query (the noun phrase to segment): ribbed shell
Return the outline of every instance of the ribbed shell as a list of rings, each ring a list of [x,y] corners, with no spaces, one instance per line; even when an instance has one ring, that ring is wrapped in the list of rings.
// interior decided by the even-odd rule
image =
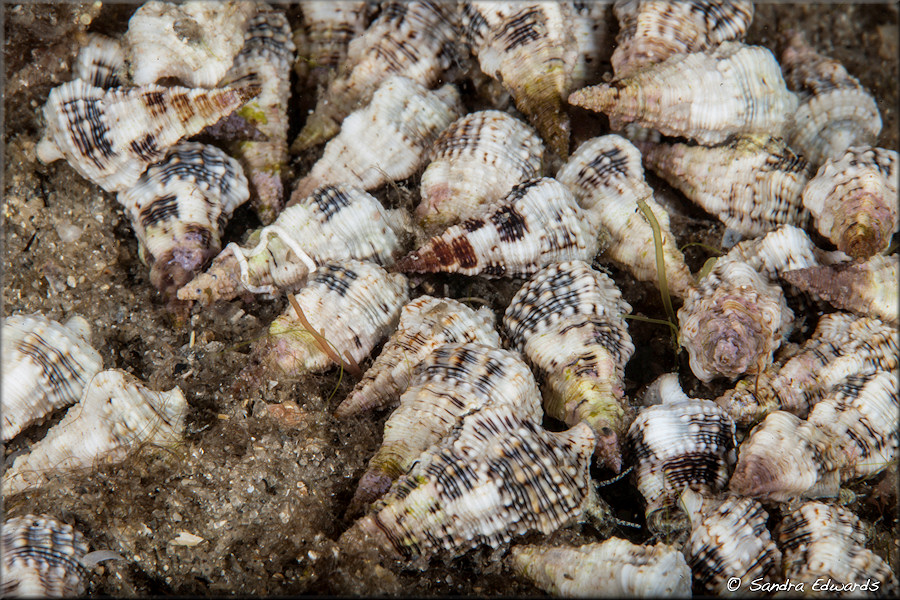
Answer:
[[[234,210],[249,198],[248,182],[239,163],[215,146],[191,142],[183,142],[169,148],[164,159],[148,168],[133,187],[118,194],[117,200],[126,210],[141,247],[142,258],[151,268],[151,283],[168,295],[187,283],[221,250],[221,235]]]
[[[463,112],[458,93],[453,85],[447,84],[433,92],[413,80],[393,75],[382,83],[367,106],[348,115],[343,121],[340,134],[326,145],[322,156],[313,166],[309,173],[296,183],[289,205],[295,204],[321,185],[341,183],[351,184],[370,190],[389,182],[403,179],[412,175],[427,162],[428,153],[439,134]]]
[[[839,251],[825,252],[816,247],[804,230],[792,225],[783,225],[761,237],[746,240],[737,244],[719,261],[738,260],[749,265],[770,282],[777,282],[787,271],[837,263],[849,260],[848,256]]]
[[[603,542],[587,544],[578,547],[564,546],[517,545],[511,549],[509,562],[516,573],[529,579],[538,587],[556,597],[616,598],[627,597],[655,598],[662,597],[691,597],[691,573],[683,555],[676,547],[661,543],[651,546],[641,546],[620,538],[610,538]]]
[[[666,267],[666,277],[670,292],[679,297],[683,297],[687,289],[693,285],[693,279],[671,232],[668,212],[653,199],[653,191],[645,181],[640,152],[632,143],[619,135],[608,135],[590,139],[583,143],[557,173],[557,179],[572,191],[580,205],[596,219],[612,239],[604,255],[624,266],[639,280],[658,282],[655,248],[651,226],[639,209],[636,201],[643,200],[655,216],[660,228]]]
[[[91,86],[107,89],[121,86],[125,78],[124,54],[120,42],[116,39],[98,34],[89,34],[85,45],[80,48],[73,67],[74,78],[83,80]]]
[[[77,597],[85,594],[88,572],[82,561],[89,548],[87,541],[84,536],[70,525],[63,523],[48,515],[28,515],[7,519],[3,524],[0,539],[0,559],[2,566],[0,573],[0,593],[4,598],[17,597]]]
[[[580,88],[587,84],[595,82],[601,74],[601,65],[607,62],[613,50],[608,29],[608,22],[612,17],[611,6],[605,2],[583,1],[572,2],[573,12],[569,19],[577,50],[576,62],[566,86],[567,92]]]
[[[740,135],[722,144],[712,147],[672,143],[638,142],[645,165],[705,210],[718,218],[729,228],[748,238],[764,234],[783,224],[803,226],[809,217],[802,205],[801,195],[804,187],[813,174],[809,164],[785,145],[781,139],[765,135]]]
[[[423,173],[421,180],[421,200],[415,215],[428,233],[442,230],[463,220],[474,216],[488,205],[503,198],[513,186],[541,175],[541,163],[544,151],[543,142],[529,126],[504,112],[489,110],[471,113],[450,124],[436,141],[431,152],[431,161]]]
[[[867,258],[888,248],[893,233],[900,230],[900,208],[898,204],[898,155],[895,151],[865,146],[850,147],[840,158],[827,160],[805,187],[802,197],[803,205],[809,210],[816,228],[821,234],[829,239],[842,251],[855,258]]]
[[[484,306],[476,311],[455,300],[424,295],[410,302],[401,310],[399,326],[386,343],[381,353],[347,397],[335,410],[335,416],[341,420],[362,412],[394,405],[401,394],[406,391],[413,376],[414,369],[440,346],[453,343],[474,342],[500,348],[500,338],[495,330],[493,313]]]
[[[729,136],[740,133],[764,133],[780,135],[791,115],[796,111],[798,100],[785,86],[778,63],[768,49],[758,46],[747,46],[739,42],[725,42],[712,50],[674,55],[661,63],[649,66],[630,76],[616,79],[611,83],[584,88],[570,94],[569,104],[608,114],[614,130],[630,122],[656,130],[665,135],[686,137],[702,144],[709,145],[724,142]]]
[[[61,474],[80,471],[102,463],[114,463],[122,461],[131,450],[147,445],[167,445],[180,441],[184,429],[187,406],[184,396],[177,387],[167,392],[150,391],[139,379],[123,371],[114,369],[97,373],[86,387],[80,403],[70,408],[61,421],[51,428],[42,440],[33,446],[30,453],[17,458],[2,478],[2,494],[6,496],[39,487]]]
[[[77,79],[53,89],[43,109],[46,125],[43,137],[36,148],[37,157],[45,164],[64,157],[77,172],[109,192],[125,191],[134,186],[148,165],[161,159],[168,148],[184,137],[190,136],[228,115],[260,91],[256,82],[244,83],[237,87],[209,90],[149,85],[130,89],[117,88],[106,91]]]
[[[681,2],[673,2],[666,0],[618,0],[614,5],[615,14],[619,21],[619,32],[616,38],[617,46],[610,59],[616,76],[620,78],[634,73],[646,66],[661,62],[673,55],[706,50],[726,41],[741,40],[749,27],[754,11],[752,2],[745,0],[730,1],[708,0],[693,0]]]
[[[130,19],[128,28],[123,38],[126,59],[130,64],[132,79],[136,85],[151,84],[168,77],[175,77],[186,86],[212,88],[224,76],[244,44],[244,32],[251,17],[257,12],[257,2],[234,0],[226,2],[189,1],[182,4],[154,1],[144,3]]]
[[[802,32],[791,30],[784,35],[786,44],[781,56],[781,67],[788,86],[799,93],[800,104],[785,134],[786,141],[817,168],[829,159],[838,159],[851,146],[873,145],[882,127],[882,121],[875,99],[840,63],[816,52],[806,41]]]
[[[510,345],[523,353],[543,384],[547,414],[572,426],[583,420],[592,428],[597,439],[597,460],[617,472],[621,467],[620,442],[626,431],[626,411],[628,407],[624,392],[624,367],[635,350],[623,314],[631,313],[631,306],[624,300],[612,279],[580,260],[549,265],[534,275],[512,299],[504,315],[503,326]]]
[[[84,318],[76,315],[62,324],[38,314],[9,316],[3,319],[2,336],[2,437],[4,442],[10,440],[27,427],[42,420],[53,412],[78,401],[85,386],[102,367],[102,357],[90,344],[90,326]]]
[[[346,116],[369,103],[377,89],[393,76],[402,76],[413,81],[424,89],[436,85],[453,60],[453,53],[448,51],[457,38],[452,5],[440,2],[417,1],[413,2],[388,2],[383,6],[379,15],[363,34],[350,42],[346,58],[340,66],[337,76],[319,96],[314,112],[309,115],[303,128],[291,148],[294,153],[326,141],[339,131]]]
[[[293,35],[298,50],[294,69],[302,80],[307,80],[310,87],[318,89],[327,84],[334,76],[339,66],[346,58],[350,42],[360,36],[366,28],[370,3],[366,0],[307,0],[302,4],[303,20],[303,28]]]
[[[402,224],[396,211],[386,210],[378,200],[363,190],[354,186],[337,184],[321,186],[301,202],[282,211],[274,223],[250,233],[244,246],[229,244],[216,258],[210,268],[178,291],[178,298],[185,300],[198,300],[204,303],[231,299],[246,292],[274,294],[279,289],[292,287],[302,283],[314,267],[328,262],[353,259],[371,261],[383,265],[392,265],[394,253],[399,249],[398,233]]]
[[[535,530],[548,534],[581,516],[589,500],[589,465],[594,439],[589,427],[582,423],[565,432],[551,433],[532,421],[518,417],[516,409],[503,404],[471,413],[438,445],[422,456],[410,472],[400,478],[369,514],[356,522],[338,541],[348,554],[373,547],[388,554],[407,558],[444,552],[456,556],[483,543],[496,548],[516,536]]]

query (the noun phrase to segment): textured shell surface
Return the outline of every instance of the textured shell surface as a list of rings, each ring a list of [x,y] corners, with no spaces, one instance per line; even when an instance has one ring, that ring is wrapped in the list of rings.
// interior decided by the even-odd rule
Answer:
[[[577,51],[577,57],[566,87],[567,91],[571,91],[593,82],[601,75],[601,66],[608,61],[612,51],[612,46],[608,29],[608,21],[611,16],[611,6],[608,2],[576,1],[572,3],[573,10],[570,21]]]
[[[777,62],[769,49],[759,46],[748,46],[738,42],[725,42],[711,50],[674,55],[662,62],[642,69],[632,75],[615,79],[611,83],[582,88],[568,97],[569,104],[608,114],[615,130],[630,122],[656,130],[665,135],[685,137],[705,145],[724,142],[729,136],[740,133],[767,133],[779,136],[799,104],[796,95],[787,90]]]
[[[347,55],[350,42],[358,37],[365,31],[370,4],[367,0],[307,0],[302,4],[303,20],[303,27],[294,33],[294,39],[298,50],[294,69],[301,79],[306,79],[311,87],[318,88],[327,85],[334,76]]]
[[[888,248],[893,233],[900,230],[900,208],[898,204],[898,155],[895,151],[865,146],[850,147],[840,158],[827,160],[804,188],[802,202],[812,216],[816,229],[835,244],[838,249],[855,258],[867,258]]]
[[[393,76],[402,76],[414,81],[424,89],[437,84],[453,58],[452,47],[457,37],[453,4],[440,2],[417,1],[413,2],[388,2],[381,9],[380,13],[363,34],[350,42],[347,55],[340,67],[337,75],[319,97],[314,112],[310,115],[292,147],[295,152],[326,141],[346,126],[341,124],[346,116],[369,103],[377,89]]]
[[[83,595],[86,589],[87,569],[83,561],[89,547],[84,535],[71,526],[48,515],[27,515],[5,519],[0,538],[0,560],[2,567],[0,574],[0,595],[6,598],[17,597],[77,597]]]
[[[87,321],[79,316],[72,317],[63,324],[38,314],[4,317],[2,329],[2,423],[2,437],[4,442],[10,440],[27,427],[42,420],[52,412],[79,401],[85,386],[102,368],[102,357],[90,344],[90,327]]]
[[[400,247],[398,236],[402,229],[403,221],[397,211],[385,209],[378,200],[360,188],[350,185],[323,185],[301,202],[282,211],[274,223],[251,232],[244,246],[231,243],[217,256],[210,268],[178,291],[178,297],[183,300],[198,300],[204,303],[231,299],[243,293],[269,294],[301,284],[317,266],[329,262],[354,259],[371,261],[385,266],[393,263],[393,255]]]
[[[475,215],[488,205],[503,198],[513,186],[541,175],[541,163],[544,151],[543,142],[529,126],[509,114],[494,109],[470,113],[451,123],[440,135],[431,151],[431,161],[422,174],[421,185],[421,201],[416,210],[416,216],[428,233],[434,233]]]
[[[802,32],[791,30],[784,35],[785,41],[780,63],[788,86],[798,92],[801,102],[785,133],[786,141],[800,153],[816,168],[829,159],[838,159],[851,146],[873,145],[882,127],[882,121],[875,99],[840,63],[816,52],[807,42]]]
[[[511,406],[518,418],[539,424],[543,417],[540,393],[533,375],[518,353],[476,343],[441,345],[427,356],[416,372],[408,389],[400,398],[400,404],[386,421],[382,444],[370,460],[351,504],[351,509],[370,503],[388,490],[392,481],[408,471],[413,463],[434,444],[440,443],[468,414],[499,404]]]
[[[451,227],[399,261],[398,268],[403,271],[417,273],[446,272],[468,275],[480,275],[490,278],[527,276],[554,262],[569,260],[592,260],[599,248],[599,239],[592,226],[568,189],[558,181],[545,177],[516,185],[502,200],[492,204],[478,215]]]
[[[564,432],[550,433],[531,420],[520,418],[514,408],[505,403],[470,413],[449,435],[420,458],[410,472],[402,476],[368,514],[356,522],[339,540],[340,547],[352,554],[372,547],[400,558],[428,557],[439,552],[457,556],[483,543],[496,548],[514,537],[534,530],[548,534],[581,516],[589,500],[589,464],[595,440],[587,424],[580,424]]]
[[[37,158],[47,164],[63,157],[81,175],[110,192],[125,191],[135,185],[147,166],[161,159],[167,149],[182,138],[193,135],[231,113],[260,91],[256,82],[245,82],[233,87],[210,90],[150,85],[133,88],[116,88],[106,91],[77,78],[53,89],[43,109],[46,125],[44,135],[36,147]]]
[[[124,54],[120,42],[116,39],[98,34],[90,34],[85,44],[80,48],[73,67],[74,77],[83,80],[92,86],[107,89],[121,86],[125,78],[125,71]]]
[[[511,345],[522,352],[542,382],[547,414],[572,426],[583,420],[593,429],[597,442],[597,461],[617,472],[621,469],[620,439],[625,435],[627,403],[624,392],[624,367],[635,350],[623,316],[632,310],[611,278],[581,261],[569,261],[550,265],[537,272],[514,296],[503,317],[503,327]]]
[[[657,174],[731,229],[748,238],[752,238],[766,233],[783,224],[802,226],[809,217],[802,205],[801,195],[804,187],[813,174],[811,168],[804,158],[796,154],[779,138],[766,135],[739,135],[722,144],[712,147],[674,143],[637,142],[644,162]]]
[[[153,0],[143,4],[131,18],[123,40],[126,59],[130,65],[132,79],[136,85],[153,84],[164,78],[174,77],[189,87],[213,87],[223,77],[244,45],[244,33],[250,18],[257,12],[257,3],[252,1],[232,0],[225,2],[213,2],[194,0],[178,4]]]
[[[526,115],[554,153],[564,158],[568,155],[570,124],[564,108],[564,97],[572,80],[572,75],[578,61],[579,47],[571,24],[576,16],[572,2],[486,2],[472,1],[461,6],[461,24],[466,38],[484,73],[500,81],[512,95],[519,110]]]
[[[603,597],[639,597],[646,598],[691,596],[691,572],[682,553],[674,546],[662,543],[651,546],[636,545],[622,538],[611,538],[602,542],[585,544],[581,546],[563,546],[517,545],[511,549],[509,561],[514,571],[532,581],[540,588],[554,596],[598,598]]]
[[[753,17],[753,4],[749,1],[693,0],[682,2],[672,2],[664,0],[617,0],[613,6],[620,25],[616,40],[617,46],[610,59],[616,77],[628,76],[646,66],[661,62],[673,55],[699,51],[714,47],[723,42],[743,39]]]
[[[151,265],[151,281],[159,289],[172,295],[198,273],[221,248],[221,237],[226,223],[235,209],[249,198],[248,182],[239,163],[215,146],[191,142],[181,142],[169,148],[163,160],[150,166],[132,188],[118,194],[118,201],[126,210],[141,246],[142,258]]]
[[[368,105],[348,115],[341,124],[340,134],[326,144],[322,157],[315,163],[309,173],[296,183],[289,205],[294,204],[311,193],[316,188],[327,183],[348,183],[370,190],[390,181],[400,180],[412,175],[427,162],[428,152],[441,132],[463,113],[458,91],[453,85],[447,84],[433,91],[406,77],[392,76],[384,81],[372,96]]]
[[[70,408],[60,422],[53,426],[42,440],[33,446],[30,453],[17,458],[2,477],[2,492],[5,497],[46,484],[60,474],[80,471],[102,463],[114,463],[122,461],[129,452],[146,444],[172,444],[180,441],[185,425],[187,403],[180,389],[176,387],[167,392],[152,391],[134,376],[117,369],[98,372],[85,388],[80,403]]]
[[[495,329],[493,313],[485,307],[474,310],[456,300],[425,295],[411,301],[403,307],[397,329],[386,343],[380,354],[351,392],[333,413],[341,420],[365,411],[392,406],[408,387],[413,377],[414,369],[440,346],[447,344],[470,342],[500,348],[500,338]]]
[[[396,327],[401,309],[408,300],[408,282],[403,274],[390,274],[374,263],[353,260],[324,264],[311,274],[307,283],[296,295],[296,299],[308,322],[336,351],[338,356],[348,355],[358,363]],[[269,325],[267,336],[254,344],[251,363],[241,376],[254,382],[264,376],[294,377],[309,372],[324,372],[336,364],[301,322],[293,307],[289,307]]]

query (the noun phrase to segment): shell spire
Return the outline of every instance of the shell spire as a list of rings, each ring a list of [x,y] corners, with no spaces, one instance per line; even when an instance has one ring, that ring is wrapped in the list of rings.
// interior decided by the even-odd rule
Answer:
[[[116,39],[98,34],[89,34],[87,42],[79,51],[73,69],[75,78],[84,80],[92,86],[107,89],[121,87],[126,77],[124,55],[120,42]]]

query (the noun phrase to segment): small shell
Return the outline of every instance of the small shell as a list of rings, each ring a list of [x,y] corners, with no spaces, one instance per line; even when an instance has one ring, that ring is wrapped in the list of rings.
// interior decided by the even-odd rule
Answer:
[[[206,90],[151,85],[129,89],[117,88],[106,91],[77,79],[53,89],[43,109],[46,125],[44,135],[36,148],[37,157],[45,164],[63,158],[80,174],[109,192],[125,191],[134,186],[148,165],[161,159],[167,149],[181,139],[192,135],[229,114],[259,92],[258,84],[252,82],[229,88]]]
[[[142,5],[132,17],[123,39],[126,59],[130,66],[133,81],[137,85],[151,84],[168,77],[178,78],[185,86],[212,88],[224,76],[244,44],[244,32],[250,19],[257,10],[256,2],[240,0],[213,3],[196,0],[178,4],[153,0]]]
[[[42,440],[33,446],[30,453],[17,458],[2,478],[2,493],[5,497],[44,485],[60,474],[80,471],[101,463],[114,463],[122,461],[131,450],[150,444],[171,444],[180,441],[184,428],[188,405],[178,387],[166,392],[151,391],[135,377],[121,370],[107,370],[97,374],[86,387],[80,403],[70,408],[61,421],[50,429]]]
[[[210,268],[178,291],[178,299],[197,300],[207,304],[219,300],[228,300],[247,292],[273,294],[279,289],[292,287],[302,283],[317,264],[351,259],[368,260],[383,265],[392,265],[394,253],[399,249],[400,215],[395,211],[386,210],[377,199],[361,189],[348,185],[325,185],[301,202],[282,211],[273,224],[251,232],[244,247],[231,243],[216,258]]]
[[[631,312],[631,306],[624,300],[612,279],[580,260],[549,265],[536,273],[512,299],[503,319],[503,326],[511,345],[523,353],[540,378],[545,395],[547,414],[572,426],[583,420],[590,425],[597,440],[597,462],[617,472],[621,469],[620,441],[626,430],[626,410],[628,406],[624,392],[624,368],[634,350],[623,315]]]
[[[542,421],[541,396],[532,373],[517,353],[480,344],[467,343],[444,345],[434,350],[418,368],[408,389],[401,397],[399,406],[386,421],[382,445],[369,462],[349,509],[351,513],[383,495],[395,479],[409,470],[414,461],[434,444],[440,443],[465,416],[475,411],[500,404],[510,405],[518,418],[536,423]]]
[[[48,515],[28,515],[8,519],[3,523],[0,541],[0,561],[2,565],[2,579],[0,583],[0,593],[4,598],[17,597],[81,597],[85,592],[88,573],[83,560],[89,549],[87,539],[70,525],[61,522]]]
[[[347,57],[340,67],[338,75],[320,95],[313,113],[309,115],[303,129],[290,148],[294,153],[326,141],[337,133],[346,116],[369,103],[377,89],[393,76],[403,76],[425,89],[438,84],[444,72],[450,65],[452,56],[447,50],[454,42],[457,35],[452,13],[456,8],[449,4],[423,1],[419,2],[388,2],[363,35],[350,42]]]
[[[691,597],[691,573],[682,553],[674,546],[661,543],[651,546],[640,546],[620,538],[610,538],[603,542],[587,544],[578,547],[560,546],[517,545],[512,548],[509,561],[514,571],[532,581],[536,586],[554,596],[561,597],[613,598],[626,597],[656,598],[661,597]]]
[[[804,187],[813,174],[808,163],[789,149],[781,139],[765,135],[739,135],[720,145],[710,147],[673,143],[638,142],[645,165],[705,210],[719,218],[726,226],[749,238],[764,234],[783,224],[802,226],[809,217],[802,205],[801,196]]]
[[[616,76],[620,78],[631,75],[644,67],[661,62],[673,55],[706,50],[727,41],[743,39],[754,13],[753,3],[747,0],[728,1],[712,0],[694,0],[683,2],[671,2],[667,0],[618,0],[613,6],[620,25],[616,40],[617,46],[610,59]]]
[[[746,263],[772,283],[778,281],[787,271],[840,263],[850,259],[840,251],[826,252],[816,247],[804,230],[791,225],[782,225],[760,238],[749,239],[734,245],[727,255],[727,260],[738,260]],[[725,261],[725,256],[718,261]]]
[[[428,556],[441,551],[457,556],[484,543],[495,548],[516,536],[535,530],[547,535],[583,515],[590,498],[589,464],[594,442],[590,428],[584,423],[563,432],[550,433],[531,420],[520,418],[515,409],[503,403],[471,413],[439,444],[421,456],[411,471],[400,478],[369,514],[356,522],[339,540],[341,547],[350,554],[360,554],[368,547],[398,557]]]
[[[398,327],[386,343],[381,353],[353,390],[334,412],[337,418],[344,419],[368,410],[384,408],[395,404],[398,398],[408,387],[412,378],[414,368],[427,358],[437,347],[451,343],[474,342],[500,348],[500,338],[495,330],[493,313],[484,306],[476,311],[450,298],[436,298],[424,295],[403,306]]]
[[[85,386],[102,367],[102,357],[90,344],[90,326],[84,318],[75,315],[62,325],[39,314],[10,316],[3,319],[2,337],[2,437],[4,442],[10,440],[27,427],[42,420],[52,412],[79,401]]]
[[[653,199],[653,191],[646,183],[639,150],[625,138],[617,135],[608,135],[591,139],[583,143],[557,173],[557,179],[571,190],[581,206],[589,211],[609,234],[612,239],[605,256],[623,265],[639,280],[659,282],[652,228],[638,207],[637,200],[643,200],[655,216],[660,228],[665,259],[667,281],[670,292],[682,298],[694,281],[671,232],[668,212]]]
[[[582,1],[577,1],[572,3],[573,10],[570,21],[577,50],[577,59],[566,87],[567,92],[580,88],[587,84],[595,82],[601,74],[601,65],[608,62],[611,54],[613,45],[609,40],[608,24],[612,17],[610,4],[606,2]]]
[[[87,42],[79,51],[73,69],[75,78],[83,80],[91,86],[107,89],[121,86],[125,78],[124,54],[120,42],[116,39],[98,34],[89,34]]]
[[[140,244],[142,259],[151,266],[151,282],[168,296],[188,282],[221,248],[221,237],[224,227],[234,210],[249,198],[247,180],[239,163],[214,146],[191,142],[183,142],[169,148],[163,160],[150,166],[132,188],[118,194],[118,201],[126,209]]]
[[[296,183],[289,206],[308,196],[316,188],[327,183],[348,183],[370,190],[392,181],[403,179],[412,175],[426,162],[429,150],[440,133],[463,112],[456,87],[448,84],[435,91],[430,91],[420,84],[406,77],[394,76],[385,80],[374,94],[366,107],[347,116],[341,125],[341,133],[326,145],[323,155],[313,166],[309,173]]]
[[[550,263],[567,260],[591,260],[598,251],[599,241],[590,224],[567,188],[553,178],[539,178],[517,185],[501,201],[492,204],[480,214],[451,227],[399,261],[397,266],[401,271],[417,273],[449,272],[467,275],[480,275],[491,278],[529,276]]]
[[[791,30],[784,35],[786,43],[781,58],[781,66],[788,86],[798,92],[801,102],[785,134],[786,141],[799,152],[817,169],[828,159],[838,159],[851,146],[873,145],[882,127],[882,120],[875,99],[862,87],[857,79],[849,75],[844,67],[838,62],[815,52],[799,31]]]
[[[294,34],[294,40],[298,49],[294,70],[302,80],[307,80],[310,88],[320,88],[328,84],[347,55],[350,42],[362,35],[366,28],[370,3],[365,0],[307,0],[302,4],[303,20],[303,28]]]
[[[759,579],[763,582],[780,582],[781,553],[774,543],[766,525],[768,514],[759,502],[748,498],[728,497],[721,501],[707,497],[688,488],[682,492],[680,502],[691,520],[692,532],[684,550],[695,580],[706,593],[723,596],[735,593],[728,587],[730,578],[737,578],[744,584],[742,590],[746,593],[749,582]]]
[[[353,260],[324,264],[310,276],[307,284],[295,297],[310,325],[326,339],[340,357],[348,355],[357,363],[365,358],[396,326],[402,306],[408,301],[408,282],[402,274],[389,274],[382,268],[372,263]],[[334,366],[334,362],[300,321],[293,307],[289,307],[270,324],[267,335],[254,345],[251,364],[239,376],[255,384],[264,376],[292,377],[308,372],[323,372]]]
[[[827,160],[806,186],[801,200],[812,216],[817,230],[835,244],[838,249],[855,258],[867,258],[888,248],[892,234],[900,229],[900,208],[898,204],[898,153],[891,150],[862,146],[849,148],[840,158]]]
[[[514,117],[494,109],[471,113],[450,124],[436,141],[431,152],[431,161],[421,177],[421,201],[415,215],[428,233],[434,233],[475,215],[486,206],[503,198],[513,186],[541,175],[541,165],[544,149],[542,142],[531,128]]]
[[[675,55],[658,64],[649,66],[632,75],[616,79],[611,83],[581,89],[570,95],[568,101],[573,105],[608,114],[614,130],[631,121],[666,135],[687,137],[701,144],[710,145],[723,142],[731,135],[741,133],[764,133],[780,135],[791,115],[796,111],[798,100],[785,86],[778,63],[768,49],[758,46],[747,46],[739,42],[726,42],[711,50]]]

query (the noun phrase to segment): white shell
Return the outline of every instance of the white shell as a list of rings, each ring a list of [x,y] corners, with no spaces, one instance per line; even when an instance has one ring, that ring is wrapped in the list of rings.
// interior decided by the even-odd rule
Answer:
[[[89,34],[87,43],[80,48],[73,68],[74,78],[83,80],[92,86],[107,89],[121,86],[125,77],[124,54],[119,40],[97,34]]]
[[[370,3],[366,0],[307,0],[302,4],[303,20],[303,27],[294,33],[294,40],[298,50],[294,68],[301,80],[307,79],[311,88],[320,88],[331,80],[347,55],[350,42],[360,36],[366,27]]]
[[[606,2],[572,2],[573,10],[570,20],[577,51],[577,58],[566,87],[567,91],[571,91],[593,82],[601,75],[601,66],[608,61],[613,50],[608,30],[608,22],[611,17],[611,5]]]

